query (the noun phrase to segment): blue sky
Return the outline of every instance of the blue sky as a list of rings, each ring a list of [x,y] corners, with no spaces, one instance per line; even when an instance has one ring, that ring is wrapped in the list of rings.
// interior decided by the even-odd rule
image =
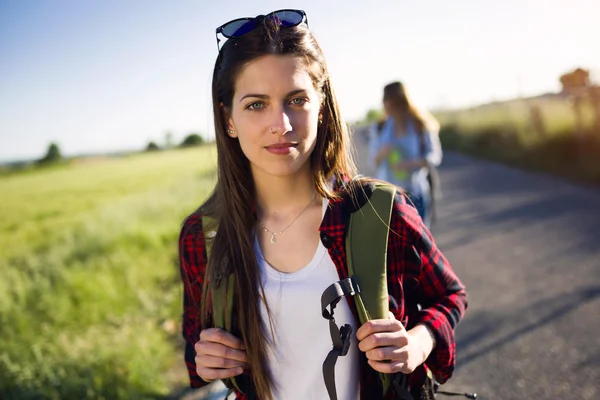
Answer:
[[[382,86],[391,80],[404,80],[419,104],[427,107],[460,106],[560,89],[557,76],[579,65],[600,72],[600,26],[597,22],[600,6],[599,0],[471,0],[385,1],[354,3],[343,1],[168,1],[0,0],[0,161],[42,156],[50,141],[57,141],[65,154],[141,149],[152,139],[163,143],[166,132],[172,132],[177,142],[190,131],[211,135],[210,77],[217,53],[214,29],[223,22],[242,16],[251,16],[283,8],[301,8],[307,11],[310,27],[323,46],[345,118],[351,121],[361,117],[370,108],[379,107]]]

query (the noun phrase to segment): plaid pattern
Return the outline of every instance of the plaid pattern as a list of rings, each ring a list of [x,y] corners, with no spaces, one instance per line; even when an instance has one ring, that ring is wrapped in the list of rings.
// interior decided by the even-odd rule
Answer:
[[[391,308],[396,317],[409,330],[418,323],[426,324],[436,336],[436,346],[424,364],[408,377],[411,388],[421,388],[429,367],[439,383],[443,383],[452,375],[455,364],[454,329],[466,310],[467,303],[465,290],[446,259],[436,246],[432,237],[413,206],[409,204],[402,194],[397,194],[394,202],[388,246],[388,289],[392,304],[398,306]],[[200,216],[192,215],[185,221],[180,237],[180,262],[184,286],[183,336],[186,342],[185,359],[192,387],[200,387],[207,384],[196,375],[194,343],[198,340],[199,332],[193,305],[199,303],[206,264],[206,256]],[[332,200],[320,227],[321,240],[327,248],[341,279],[348,277],[344,245],[346,224],[356,205],[350,198],[345,197],[338,200]],[[369,367],[363,354],[361,358],[361,399],[372,399],[382,392],[380,380],[376,372]],[[358,315],[352,298],[346,298],[357,321]],[[243,394],[238,393],[237,399],[247,399]],[[367,195],[371,188],[366,187]]]

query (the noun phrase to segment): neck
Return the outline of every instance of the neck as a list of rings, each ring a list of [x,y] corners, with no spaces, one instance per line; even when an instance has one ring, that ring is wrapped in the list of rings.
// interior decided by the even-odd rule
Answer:
[[[408,113],[402,112],[396,112],[392,114],[391,115],[391,116],[394,120],[396,124],[401,125],[402,125],[406,122],[408,117]]]
[[[310,169],[308,167],[291,176],[276,176],[259,173],[253,173],[259,213],[262,217],[268,217],[276,214],[283,215],[296,212],[301,209],[307,206],[315,194],[315,188]]]

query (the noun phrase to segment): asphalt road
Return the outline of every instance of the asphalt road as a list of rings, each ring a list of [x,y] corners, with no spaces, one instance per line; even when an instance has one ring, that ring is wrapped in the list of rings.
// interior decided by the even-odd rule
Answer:
[[[447,154],[441,171],[444,196],[438,224],[432,229],[437,242],[467,287],[470,305],[466,316],[457,329],[458,366],[455,376],[446,387],[479,392],[481,399],[600,399],[600,191],[579,187],[551,177],[530,173],[453,154]]]
[[[466,286],[469,294],[469,310],[456,331],[458,359],[456,374],[444,389],[477,392],[480,399],[522,400],[527,399],[600,399],[600,190],[589,189],[544,175],[531,173],[454,154],[446,153],[441,171],[444,198],[439,210],[439,220],[432,230],[438,244]],[[358,162],[364,175],[371,173],[365,163],[364,143],[359,140]]]

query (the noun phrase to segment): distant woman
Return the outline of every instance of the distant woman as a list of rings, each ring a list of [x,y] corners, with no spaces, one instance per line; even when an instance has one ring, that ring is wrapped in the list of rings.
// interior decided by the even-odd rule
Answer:
[[[429,228],[431,224],[433,213],[433,196],[439,194],[437,174],[435,169],[442,161],[442,152],[438,134],[439,130],[439,124],[433,116],[417,108],[411,100],[404,85],[400,82],[394,82],[384,86],[383,105],[387,118],[381,129],[373,162],[378,170],[383,169],[387,171],[385,175],[387,181],[396,185],[405,190],[416,207],[421,217]]]

